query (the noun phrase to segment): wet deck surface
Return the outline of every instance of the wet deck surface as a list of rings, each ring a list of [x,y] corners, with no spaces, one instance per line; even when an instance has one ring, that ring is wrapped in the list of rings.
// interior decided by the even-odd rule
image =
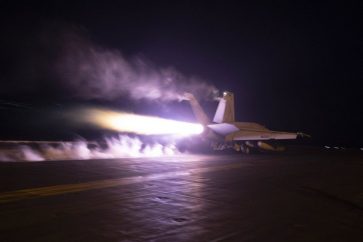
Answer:
[[[170,158],[132,159],[81,161],[60,161],[29,163],[0,163],[0,241],[363,241],[363,152],[317,152],[302,152],[274,155],[252,155],[182,156]]]

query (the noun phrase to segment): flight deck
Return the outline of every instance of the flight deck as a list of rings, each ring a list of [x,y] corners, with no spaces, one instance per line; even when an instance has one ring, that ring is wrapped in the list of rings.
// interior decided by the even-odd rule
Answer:
[[[295,148],[286,153],[241,155],[237,154],[197,155],[179,155],[171,157],[151,158],[134,158],[95,160],[81,160],[26,162],[0,162],[0,241],[361,241],[363,237],[363,153],[358,150],[330,151],[314,148]]]

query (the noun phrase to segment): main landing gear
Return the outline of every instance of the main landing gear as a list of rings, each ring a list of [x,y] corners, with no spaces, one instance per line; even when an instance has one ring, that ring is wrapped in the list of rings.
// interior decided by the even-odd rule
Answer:
[[[239,153],[250,154],[252,150],[252,146],[251,148],[248,144],[230,143],[212,143],[211,146],[213,149],[213,150],[217,151],[232,150],[232,149]]]

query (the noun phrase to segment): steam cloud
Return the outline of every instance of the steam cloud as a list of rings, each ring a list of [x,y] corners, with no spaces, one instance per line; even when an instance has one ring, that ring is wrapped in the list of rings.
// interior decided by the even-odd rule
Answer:
[[[0,46],[2,53],[0,61],[6,63],[6,70],[0,77],[2,84],[0,94],[11,95],[43,95],[47,97],[68,97],[88,100],[92,99],[105,100],[115,100],[119,98],[128,98],[132,100],[146,100],[171,101],[181,99],[184,92],[190,92],[201,98],[212,98],[217,94],[217,90],[214,86],[199,78],[184,75],[172,67],[158,67],[140,56],[136,57],[125,56],[119,50],[104,48],[90,40],[84,30],[70,25],[59,23],[51,23],[40,27],[40,30],[23,33],[24,38],[14,37],[8,39],[8,45]],[[11,41],[16,38],[15,44]]]
[[[124,158],[127,157],[150,157],[173,156],[181,153],[172,142],[166,144],[156,143],[150,144],[146,144],[136,137],[132,137],[125,135],[120,135],[119,137],[107,138],[105,140],[106,147],[102,148],[100,144],[94,143],[91,148],[88,143],[84,141],[68,142],[64,142],[56,145],[56,146],[49,144],[41,144],[37,149],[28,145],[20,145],[15,147],[15,150],[7,151],[0,151],[0,161],[33,161],[56,160],[76,160],[99,159]]]
[[[32,34],[26,34],[27,39],[19,41],[18,45],[11,44],[8,48],[3,47],[5,55],[0,56],[0,61],[7,63],[10,67],[0,78],[3,83],[0,89],[0,94],[11,97],[16,95],[35,97],[41,99],[43,94],[48,100],[54,96],[66,96],[84,99],[115,100],[119,98],[128,98],[134,100],[155,100],[163,102],[181,100],[185,92],[189,92],[201,98],[213,98],[218,94],[218,90],[212,85],[201,79],[184,75],[172,67],[160,68],[141,58],[127,58],[118,50],[104,48],[92,42],[77,30],[66,28],[55,29],[52,33],[48,28],[35,38]],[[162,144],[146,145],[138,139],[132,139],[126,136],[120,136],[119,139],[110,138],[106,140],[107,148],[95,147],[90,149],[86,142],[81,142],[64,143],[60,146],[42,145],[36,149],[32,146],[19,146],[10,152],[0,151],[0,161],[25,160],[35,161],[46,160],[109,158],[171,155],[180,153],[173,144]]]
[[[198,96],[204,98],[216,96],[217,90],[214,86],[204,81],[194,77],[189,78],[182,74],[172,67],[164,68],[157,68],[150,63],[140,58],[127,59],[117,50],[109,50],[96,45],[78,34],[71,33],[67,35],[64,40],[61,57],[57,63],[57,68],[58,74],[66,84],[69,89],[77,96],[86,99],[101,99],[112,100],[117,98],[126,96],[134,100],[145,99],[152,100],[169,101],[181,99],[184,92],[191,92]]]

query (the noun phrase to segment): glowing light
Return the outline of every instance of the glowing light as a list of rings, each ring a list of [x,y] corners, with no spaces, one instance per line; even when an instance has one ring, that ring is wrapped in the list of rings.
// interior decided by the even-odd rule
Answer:
[[[199,124],[178,121],[165,119],[156,117],[139,115],[127,113],[117,112],[109,110],[95,109],[88,109],[85,114],[87,121],[93,124],[104,128],[122,132],[134,133],[138,134],[147,135],[164,135],[168,134],[185,135],[192,135],[201,134],[204,130],[203,126]]]

